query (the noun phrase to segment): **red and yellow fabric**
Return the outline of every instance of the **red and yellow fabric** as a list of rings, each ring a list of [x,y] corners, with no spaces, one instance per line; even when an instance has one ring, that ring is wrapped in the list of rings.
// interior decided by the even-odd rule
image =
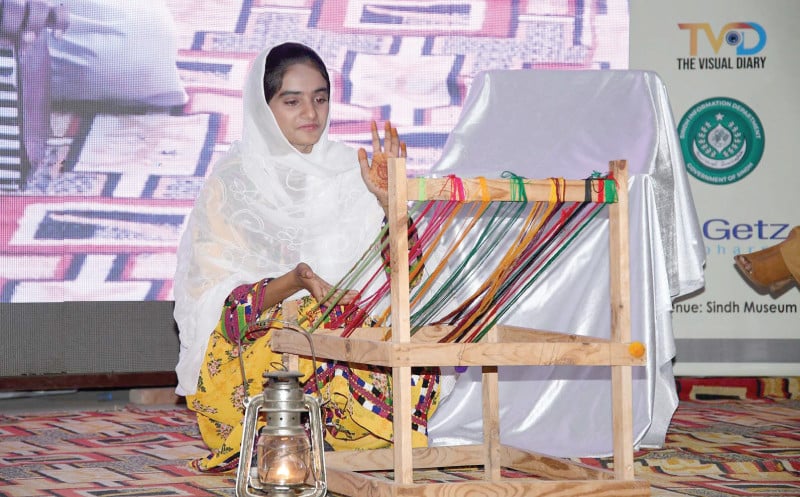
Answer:
[[[207,354],[202,366],[196,394],[186,396],[188,407],[196,413],[200,432],[211,452],[208,456],[193,461],[191,466],[201,471],[221,472],[236,469],[242,435],[245,398],[261,392],[264,372],[282,368],[282,356],[268,347],[272,329],[281,328],[280,321],[293,318],[283,315],[284,311],[279,305],[259,312],[254,311],[268,281],[264,280],[253,285],[236,288],[226,302],[221,318],[209,341]],[[390,447],[392,437],[392,396],[391,374],[386,369],[364,365],[356,368],[344,363],[317,361],[317,379],[320,389],[312,378],[313,366],[311,359],[301,357],[298,363],[305,392],[318,396],[321,402],[326,442],[335,450],[354,450]],[[412,371],[412,423],[412,442],[415,447],[427,446],[427,424],[439,401],[438,369],[421,369]],[[323,313],[310,296],[299,300],[297,319],[304,315],[311,324]],[[245,336],[239,348],[234,337],[250,324],[275,319],[273,327]],[[246,381],[245,388],[240,364],[244,364]]]

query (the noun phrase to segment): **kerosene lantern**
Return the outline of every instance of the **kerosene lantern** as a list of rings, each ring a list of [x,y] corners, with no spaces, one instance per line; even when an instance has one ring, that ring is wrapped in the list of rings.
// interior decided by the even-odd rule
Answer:
[[[324,462],[323,433],[319,402],[314,397],[304,394],[299,382],[301,374],[293,371],[276,371],[264,373],[266,379],[263,392],[246,400],[242,442],[236,480],[236,497],[243,497],[322,497],[328,492]],[[260,430],[256,441],[257,425],[262,414],[266,416],[266,423]],[[305,415],[309,418],[310,434],[305,430]],[[252,467],[254,446],[256,451],[256,468]]]

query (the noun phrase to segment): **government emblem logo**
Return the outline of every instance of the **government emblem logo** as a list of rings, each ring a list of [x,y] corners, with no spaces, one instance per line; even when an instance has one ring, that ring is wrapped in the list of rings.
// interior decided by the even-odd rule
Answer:
[[[735,99],[723,97],[716,97],[701,101],[689,109],[682,118],[678,126],[678,134],[687,171],[698,180],[711,184],[729,184],[738,181],[746,176],[756,168],[763,154],[764,146],[764,131],[758,116],[745,104]]]

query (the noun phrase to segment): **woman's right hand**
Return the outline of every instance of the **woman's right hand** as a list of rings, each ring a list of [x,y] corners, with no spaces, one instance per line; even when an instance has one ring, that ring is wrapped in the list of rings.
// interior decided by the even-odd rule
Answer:
[[[346,305],[356,300],[358,293],[354,290],[339,290],[335,293],[329,296],[329,294],[334,287],[320,277],[305,263],[299,263],[293,270],[296,282],[299,286],[307,290],[314,299],[321,304],[331,305],[333,304]]]
[[[385,212],[388,208],[388,157],[406,157],[406,144],[399,139],[397,129],[393,127],[389,121],[385,122],[384,141],[382,148],[376,121],[371,121],[371,128],[373,147],[372,162],[370,163],[366,150],[362,147],[358,151],[358,157],[361,169],[362,178],[369,191],[375,195]]]

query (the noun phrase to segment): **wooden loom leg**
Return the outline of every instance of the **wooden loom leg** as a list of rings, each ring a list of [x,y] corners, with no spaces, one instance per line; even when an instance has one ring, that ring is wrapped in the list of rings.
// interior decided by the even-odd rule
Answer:
[[[299,303],[295,300],[284,302],[283,309],[283,319],[287,321],[292,321],[297,320]],[[299,371],[299,356],[295,354],[283,353],[282,356],[282,366],[288,371]]]
[[[411,380],[410,367],[394,367],[393,372],[393,427],[394,433],[393,437],[394,449],[394,482],[401,484],[411,484],[413,480],[413,469],[411,429],[411,397],[410,386]]]
[[[499,383],[497,366],[482,366],[482,375],[483,427],[483,440],[485,453],[484,468],[484,478],[491,481],[499,481],[501,477],[501,466],[500,462],[501,456],[499,413]],[[492,342],[497,342],[497,328],[492,328],[487,335],[487,341]]]
[[[628,185],[627,165],[625,161],[611,161],[610,168],[617,182],[618,203],[609,204],[609,234],[611,310],[611,340],[618,342],[629,342],[631,338],[629,262]],[[633,441],[632,385],[632,373],[631,366],[611,366],[612,412],[614,471],[617,479],[634,480]]]
[[[614,437],[614,471],[617,479],[634,480],[633,442],[632,425],[632,390],[631,386],[632,378],[631,366],[612,366],[612,410]]]
[[[286,371],[299,371],[299,356],[295,354],[287,353],[282,353],[282,365]]]
[[[410,343],[410,304],[408,246],[408,217],[405,161],[401,158],[388,160],[389,176],[389,223],[391,275],[392,340],[394,344]],[[411,484],[413,480],[412,440],[411,435],[411,366],[399,366],[392,369],[393,407],[394,481],[400,484]]]
[[[483,424],[484,462],[484,478],[491,481],[500,481],[500,456],[499,423],[498,366],[482,366]]]

